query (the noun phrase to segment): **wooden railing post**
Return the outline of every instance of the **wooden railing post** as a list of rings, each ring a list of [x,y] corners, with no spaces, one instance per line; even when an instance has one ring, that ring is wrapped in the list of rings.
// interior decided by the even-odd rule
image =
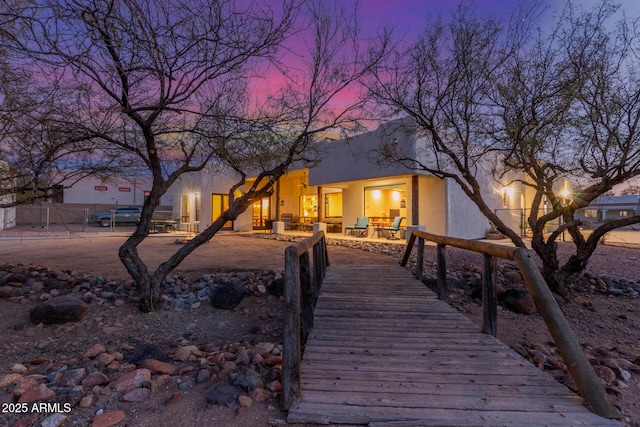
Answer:
[[[438,299],[446,301],[447,297],[447,286],[446,279],[447,281],[446,262],[445,253],[446,247],[443,243],[437,243],[437,281]]]
[[[446,278],[445,245],[448,245],[484,254],[483,299],[483,332],[495,335],[497,330],[496,263],[496,257],[516,261],[528,289],[540,314],[559,349],[560,353],[572,376],[586,405],[591,411],[604,418],[620,418],[618,411],[608,399],[601,383],[576,340],[542,275],[527,249],[472,240],[437,235],[421,231],[413,230],[404,255],[401,265],[405,266],[410,254],[414,239],[429,240],[437,243],[437,267],[438,299],[446,299]]]
[[[425,240],[422,238],[418,238],[418,244],[416,264],[416,278],[421,281],[423,277],[424,254],[424,248]]]
[[[519,268],[541,316],[544,320],[577,386],[580,393],[589,409],[593,412],[605,418],[619,418],[619,413],[607,397],[603,386],[586,357],[572,332],[557,303],[537,266],[526,249],[517,247],[514,251],[514,258]]]
[[[285,251],[285,307],[283,331],[282,370],[282,405],[285,410],[289,409],[296,401],[300,393],[301,363],[303,348],[313,323],[315,305],[318,297],[328,264],[325,234],[321,231],[295,245],[287,247]],[[313,262],[310,261],[310,251],[313,255]]]
[[[300,265],[299,254],[295,247],[291,246],[285,250],[285,312],[283,330],[284,335],[282,361],[283,365],[282,380],[283,392],[282,396],[284,408],[288,408],[292,405],[299,394],[300,380],[301,346],[300,339],[301,335],[300,326],[301,322],[300,307]]]
[[[482,284],[483,318],[483,328],[481,332],[495,336],[497,335],[497,292],[496,285],[497,279],[496,262],[496,258],[484,253],[484,264]]]

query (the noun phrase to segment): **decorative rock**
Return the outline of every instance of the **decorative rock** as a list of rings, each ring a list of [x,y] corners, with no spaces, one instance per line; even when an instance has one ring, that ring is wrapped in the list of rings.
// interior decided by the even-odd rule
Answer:
[[[605,366],[601,365],[594,365],[593,368],[597,376],[601,379],[607,384],[611,384],[616,379],[616,375],[614,371],[611,369]]]
[[[524,281],[518,271],[510,270],[512,271],[507,271],[503,273],[503,277],[513,283],[520,284],[524,284]]]
[[[25,374],[29,371],[28,370],[23,364],[17,363],[18,364],[14,364],[11,368],[11,372],[17,373],[20,374]]]
[[[281,391],[282,387],[281,382],[276,380],[271,382],[265,386],[266,389],[272,392],[277,392]]]
[[[189,346],[184,346],[177,349],[173,356],[173,359],[176,360],[184,362],[187,361],[194,351],[198,351],[198,347],[193,345]]]
[[[131,391],[127,393],[122,396],[122,400],[128,402],[140,402],[148,400],[151,394],[151,390],[144,388],[139,388]]]
[[[81,383],[81,381],[85,378],[86,370],[83,368],[77,368],[79,369],[74,369],[63,372],[61,377],[58,380],[58,385],[64,387],[72,387],[77,385]]]
[[[257,388],[263,387],[262,379],[259,373],[254,370],[247,367],[243,367],[240,371],[231,373],[231,377],[233,385],[236,385],[249,392]]]
[[[100,354],[106,351],[104,345],[98,343],[94,345],[85,351],[84,356],[85,357],[90,358],[94,358]]]
[[[88,309],[88,305],[80,300],[65,296],[53,298],[38,304],[30,311],[30,319],[33,323],[37,324],[41,323],[50,324],[72,322],[76,322],[82,319]]]
[[[19,403],[29,403],[37,401],[46,401],[51,399],[55,396],[55,392],[49,389],[43,384],[40,384],[31,388],[22,393],[19,399]]]
[[[101,372],[96,371],[88,375],[82,382],[82,386],[89,388],[99,385],[105,384],[109,382],[109,378]]]
[[[8,374],[0,375],[0,388],[3,388],[8,386],[14,383],[22,378],[22,375],[15,373],[10,373],[12,374]]]
[[[516,289],[509,289],[504,292],[503,299],[508,308],[516,312],[524,314],[534,314],[537,310],[534,302],[532,297],[528,292]]]
[[[54,413],[43,420],[41,424],[41,427],[58,427],[62,425],[67,419],[68,418],[64,415],[60,413]]]
[[[111,387],[117,391],[126,392],[142,386],[151,380],[151,372],[147,369],[137,369],[137,370],[127,373],[123,375],[111,384]]]
[[[275,344],[267,342],[262,342],[264,343],[258,343],[255,347],[254,349],[255,353],[259,354],[264,357],[272,352],[275,346]]]
[[[101,353],[95,359],[100,367],[104,367],[108,365],[114,361],[115,360],[115,356],[111,354],[107,353]]]
[[[178,367],[175,365],[170,363],[164,362],[154,359],[147,359],[141,363],[139,367],[147,369],[153,374],[166,374],[170,375],[176,371]]]
[[[210,289],[210,300],[213,307],[228,310],[235,308],[243,299],[249,295],[249,291],[245,287],[235,284],[227,283]]]
[[[262,388],[256,388],[256,389],[252,391],[251,395],[252,399],[258,402],[261,402],[271,397],[271,392]]]
[[[170,405],[178,403],[182,401],[182,395],[183,394],[175,392],[177,393],[173,393],[165,402],[165,405]]]
[[[95,416],[91,425],[91,427],[107,427],[112,426],[120,422],[126,418],[126,414],[120,410],[104,412]]]
[[[247,396],[242,395],[238,397],[238,404],[243,408],[248,408],[252,405],[252,401],[253,402],[251,398]]]
[[[145,359],[154,359],[165,362],[169,361],[165,353],[160,350],[160,348],[153,344],[146,344],[142,346],[137,348],[136,348],[132,355],[128,356],[125,360],[130,363],[138,365],[142,363]]]
[[[211,377],[211,372],[207,369],[200,369],[197,374],[196,377],[196,383],[202,383],[208,381]]]
[[[270,367],[281,364],[282,362],[282,357],[280,356],[268,356],[264,361],[264,363],[265,365]]]
[[[82,408],[86,408],[90,407],[93,403],[93,397],[89,395],[85,396],[80,400],[79,405]]]
[[[244,395],[241,389],[232,385],[224,383],[220,383],[213,386],[207,396],[207,402],[218,405],[225,405],[230,408],[234,408],[238,407],[237,400],[239,396]]]

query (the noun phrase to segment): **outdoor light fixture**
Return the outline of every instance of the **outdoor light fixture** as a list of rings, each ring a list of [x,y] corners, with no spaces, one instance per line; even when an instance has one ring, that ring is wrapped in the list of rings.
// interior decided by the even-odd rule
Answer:
[[[280,206],[283,207],[284,207],[285,204],[284,199],[281,199]]]
[[[406,208],[406,202],[403,198],[400,203],[400,208]]]
[[[328,196],[325,195],[324,202],[326,205],[330,203],[329,202]]]

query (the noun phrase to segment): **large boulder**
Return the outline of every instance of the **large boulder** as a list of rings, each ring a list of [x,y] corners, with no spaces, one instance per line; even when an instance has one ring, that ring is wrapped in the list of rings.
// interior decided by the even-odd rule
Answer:
[[[88,305],[82,301],[68,296],[61,296],[47,300],[36,305],[30,312],[30,320],[34,323],[55,324],[59,323],[76,322],[82,319],[88,309]]]
[[[212,305],[216,308],[228,310],[235,308],[242,300],[250,294],[248,290],[243,286],[231,283],[227,283],[210,289],[210,300]]]
[[[501,300],[505,303],[506,307],[515,312],[525,314],[533,314],[537,312],[537,308],[533,299],[529,293],[523,290],[515,289],[510,289],[505,291]]]

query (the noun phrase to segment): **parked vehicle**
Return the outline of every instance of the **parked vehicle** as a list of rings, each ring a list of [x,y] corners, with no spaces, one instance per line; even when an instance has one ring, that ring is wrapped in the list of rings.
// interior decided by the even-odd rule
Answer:
[[[110,211],[98,212],[92,215],[91,220],[99,225],[103,227],[109,227],[113,221],[117,224],[134,224],[138,222],[142,211],[142,207],[118,207]]]

